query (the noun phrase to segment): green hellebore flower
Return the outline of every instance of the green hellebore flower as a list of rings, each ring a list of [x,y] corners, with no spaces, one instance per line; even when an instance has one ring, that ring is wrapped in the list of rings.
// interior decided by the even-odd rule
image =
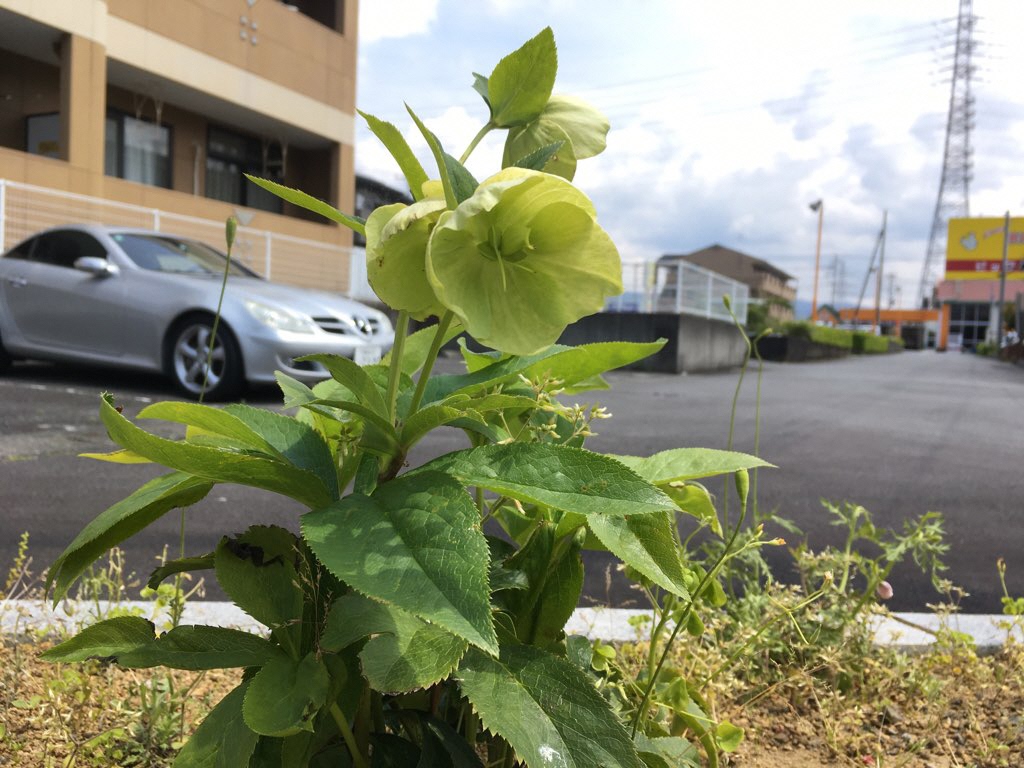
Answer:
[[[476,192],[453,211],[443,212],[430,238],[427,251],[427,277],[440,303],[456,314],[473,337],[495,349],[511,354],[528,355],[554,343],[568,324],[602,309],[607,297],[622,293],[621,268],[618,252],[607,233],[596,223],[594,207],[585,195],[559,176],[518,168],[508,168],[481,183]]]
[[[366,220],[366,242],[367,274],[370,285],[381,300],[394,309],[407,310],[413,318],[421,320],[444,311],[426,277],[425,254],[429,237],[441,213],[446,208],[444,199],[429,197],[408,206],[400,203],[379,207]]]
[[[565,142],[553,158],[545,165],[544,171],[572,180],[578,160],[595,156],[605,149],[609,123],[605,116],[582,100],[571,96],[553,95],[540,115],[530,123],[510,129],[506,138],[502,166],[508,167],[535,151],[558,142]]]

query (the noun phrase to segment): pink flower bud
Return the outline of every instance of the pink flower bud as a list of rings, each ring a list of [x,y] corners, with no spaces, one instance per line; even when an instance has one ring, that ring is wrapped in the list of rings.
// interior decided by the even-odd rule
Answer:
[[[886,581],[881,581],[877,587],[876,592],[879,598],[884,601],[891,599],[894,595],[894,591],[891,585]]]

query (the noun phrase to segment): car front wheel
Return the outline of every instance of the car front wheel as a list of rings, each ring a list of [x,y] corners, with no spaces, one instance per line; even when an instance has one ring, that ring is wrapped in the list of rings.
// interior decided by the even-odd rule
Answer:
[[[181,393],[193,399],[225,400],[235,395],[241,390],[244,379],[242,361],[237,343],[229,330],[222,324],[217,328],[216,338],[211,351],[210,342],[213,332],[213,318],[204,316],[194,316],[178,321],[168,334],[168,367],[175,384]]]

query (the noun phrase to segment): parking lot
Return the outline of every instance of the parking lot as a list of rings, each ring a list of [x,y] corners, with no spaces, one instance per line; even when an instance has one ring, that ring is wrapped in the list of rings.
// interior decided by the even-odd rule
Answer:
[[[1024,389],[1024,368],[970,355],[909,352],[896,355],[797,365],[766,364],[761,391],[761,455],[779,468],[759,474],[759,504],[797,523],[813,548],[839,540],[840,533],[824,514],[819,499],[856,501],[871,510],[878,525],[900,527],[905,519],[934,509],[945,514],[950,546],[948,577],[971,593],[962,604],[970,612],[999,612],[1001,592],[995,565],[998,556],[1007,559],[1010,590],[1024,595],[1024,476],[1021,471]],[[6,569],[16,551],[18,534],[28,530],[36,571],[52,560],[91,518],[160,471],[147,465],[114,465],[78,458],[77,453],[112,449],[97,416],[98,393],[110,390],[131,417],[148,402],[175,397],[170,385],[152,376],[21,363],[0,378],[0,504],[4,517],[4,535],[0,539],[0,564]],[[609,375],[613,390],[594,394],[615,416],[597,425],[600,434],[588,444],[593,450],[644,455],[676,446],[727,447],[731,402],[739,372],[683,376],[622,372]],[[253,523],[276,523],[295,528],[302,509],[295,503],[247,487],[221,486],[188,514],[188,551],[194,555],[211,550],[222,533],[239,531]],[[128,543],[129,567],[145,574],[164,546],[177,547],[178,515],[172,514]],[[906,566],[894,571],[895,609],[919,610],[937,598],[925,579]],[[736,450],[753,451],[756,376],[749,371],[738,405],[734,443]],[[610,591],[605,578],[608,561],[596,555],[590,560],[587,591],[592,599],[626,605],[633,596],[613,579]],[[461,433],[446,430],[417,449],[412,462],[465,445]],[[782,549],[769,552],[779,577],[790,576],[789,555]],[[278,393],[269,389],[248,393],[247,400],[256,405],[275,406]],[[795,536],[780,530],[770,532],[796,542]]]

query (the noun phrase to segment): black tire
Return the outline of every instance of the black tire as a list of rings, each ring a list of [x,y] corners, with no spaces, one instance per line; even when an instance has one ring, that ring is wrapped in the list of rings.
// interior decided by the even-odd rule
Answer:
[[[0,371],[4,371],[8,369],[12,363],[12,359],[3,346],[2,337],[0,337]]]
[[[218,325],[216,339],[210,361],[209,375],[205,374],[214,317],[206,315],[191,315],[179,319],[167,333],[165,348],[165,367],[179,392],[190,399],[199,399],[205,385],[205,400],[223,400],[232,398],[241,392],[244,384],[244,373],[242,357],[237,343],[229,328],[222,322]]]

